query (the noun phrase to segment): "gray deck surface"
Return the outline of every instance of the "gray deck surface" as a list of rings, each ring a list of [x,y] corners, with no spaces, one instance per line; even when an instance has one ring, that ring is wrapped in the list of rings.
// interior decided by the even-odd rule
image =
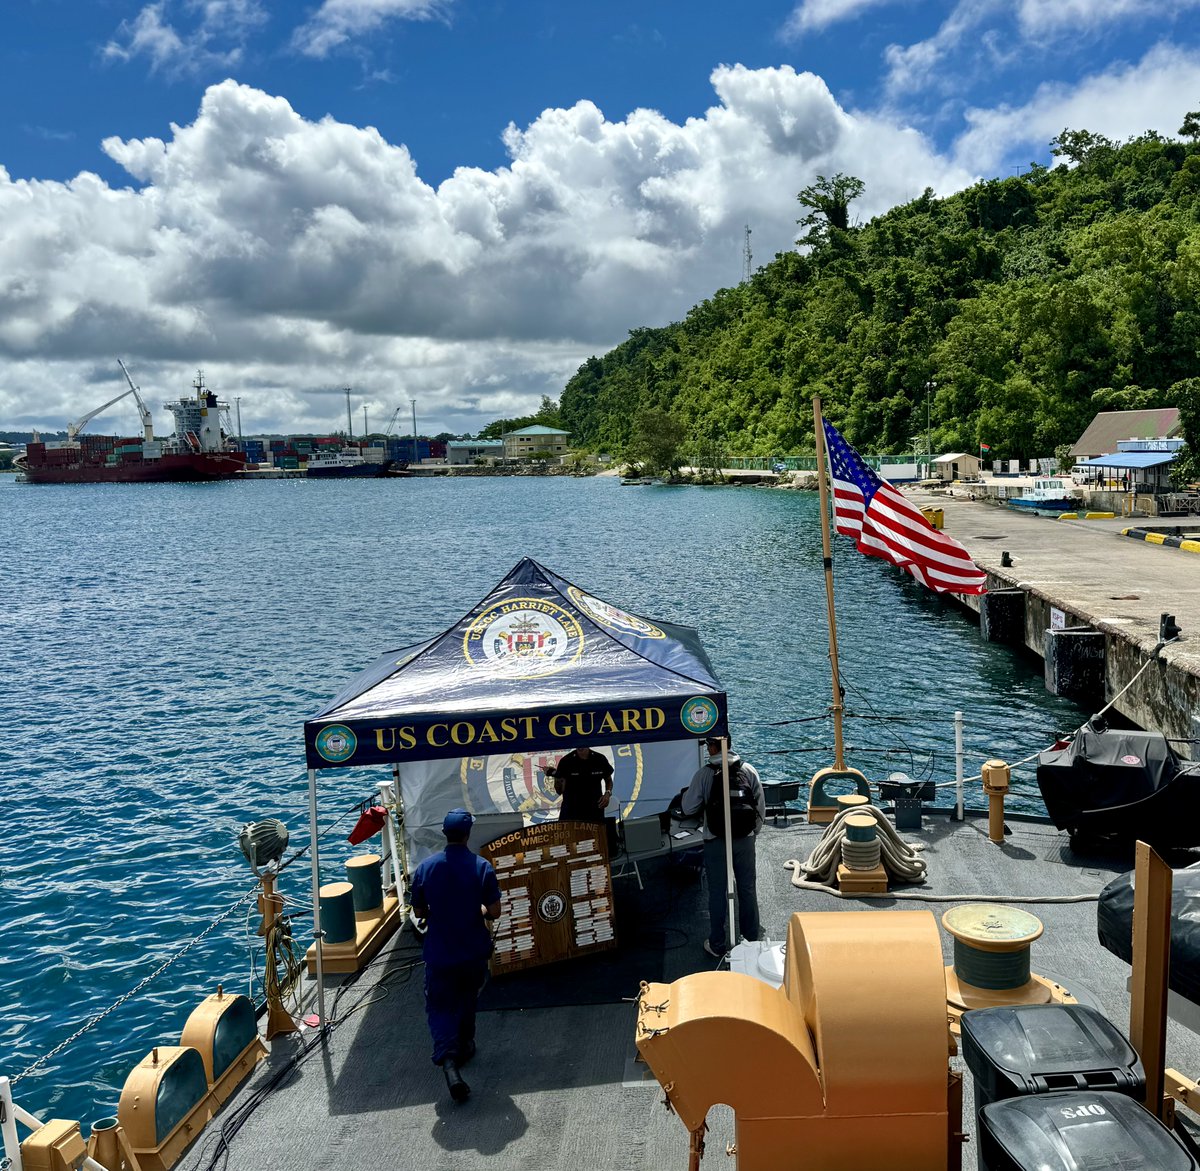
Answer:
[[[417,947],[408,930],[397,934],[366,972],[326,995],[341,1020],[320,1048],[312,1031],[304,1035],[312,1049],[290,1078],[243,1120],[238,1113],[298,1048],[300,1042],[285,1037],[178,1166],[188,1171],[214,1166],[243,1171],[308,1168],[344,1171],[361,1168],[585,1168],[650,1171],[687,1167],[688,1136],[681,1122],[663,1106],[662,1092],[634,1061],[636,973],[620,972],[610,990],[587,980],[579,959],[537,971],[556,1007],[506,1008],[480,1013],[477,1057],[464,1071],[474,1093],[465,1105],[451,1103],[439,1070],[430,1064]],[[1003,847],[987,842],[985,821],[954,822],[927,815],[924,828],[901,836],[926,843],[930,882],[920,890],[977,902],[999,894],[1041,897],[1098,893],[1109,879],[1132,866],[1132,855],[1075,857],[1064,835],[1045,824],[1013,821]],[[707,919],[702,879],[686,875],[672,858],[643,864],[644,894],[632,874],[615,880],[620,932],[660,969],[646,975],[667,980],[715,965],[702,949]],[[1096,934],[1096,903],[1024,903],[1046,926],[1032,950],[1032,970],[1057,979],[1128,1033],[1127,965],[1098,945]],[[792,912],[925,907],[938,917],[954,903],[844,899],[792,887],[785,860],[807,858],[822,832],[794,815],[787,828],[766,827],[758,840],[758,887],[764,935],[781,940]],[[1194,1076],[1200,1068],[1200,1037],[1170,1022],[1168,1064]],[[724,1145],[733,1140],[733,1114],[722,1106],[711,1111],[705,1167],[729,1167]],[[226,1154],[211,1165],[219,1130],[243,1121]],[[964,1088],[967,1131],[973,1132],[970,1078]],[[975,1167],[974,1142],[964,1152],[964,1167]],[[504,999],[507,976],[488,990]],[[951,961],[951,939],[942,931],[945,960]],[[662,942],[656,953],[646,950],[647,940]],[[1193,860],[1186,855],[1170,859],[1176,865]],[[603,1003],[571,1004],[584,997]]]

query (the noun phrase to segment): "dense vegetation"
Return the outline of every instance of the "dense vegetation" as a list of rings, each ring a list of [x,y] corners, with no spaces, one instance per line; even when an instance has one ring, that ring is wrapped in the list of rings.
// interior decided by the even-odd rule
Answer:
[[[1066,131],[1051,145],[1071,165],[1034,166],[1022,176],[986,181],[943,200],[927,192],[859,227],[851,225],[845,211],[863,185],[841,174],[800,192],[802,251],[783,253],[738,288],[722,289],[671,326],[633,330],[624,344],[583,364],[562,393],[558,412],[575,445],[624,453],[636,447],[646,419],[673,418],[696,450],[718,444],[730,455],[812,451],[811,396],[820,393],[826,414],[859,448],[872,453],[925,451],[927,426],[934,451],[991,449],[993,457],[1043,457],[1076,440],[1098,410],[1180,404],[1194,453],[1200,415],[1200,127],[1190,113],[1177,141],[1150,132],[1121,145],[1085,131]]]

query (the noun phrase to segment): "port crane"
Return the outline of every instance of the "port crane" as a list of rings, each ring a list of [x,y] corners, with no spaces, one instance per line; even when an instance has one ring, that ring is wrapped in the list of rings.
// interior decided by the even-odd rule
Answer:
[[[133,382],[123,362],[119,359],[117,360],[129,384],[130,388],[89,412],[73,423],[69,424],[67,429],[68,441],[73,442],[89,421],[111,406],[132,394],[136,401],[143,427],[145,441],[153,441],[153,431],[151,414],[142,399],[139,390]]]
[[[402,408],[398,406],[393,413],[383,433],[383,437],[385,440],[391,437],[392,432]]]

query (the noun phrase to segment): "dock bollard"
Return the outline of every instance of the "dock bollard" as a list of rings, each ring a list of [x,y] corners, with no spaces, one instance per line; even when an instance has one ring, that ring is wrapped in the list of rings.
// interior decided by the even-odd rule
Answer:
[[[988,835],[990,841],[999,844],[1004,841],[1004,798],[1009,790],[1011,770],[1003,760],[989,760],[983,766],[981,772],[984,792],[988,797],[989,806]]]

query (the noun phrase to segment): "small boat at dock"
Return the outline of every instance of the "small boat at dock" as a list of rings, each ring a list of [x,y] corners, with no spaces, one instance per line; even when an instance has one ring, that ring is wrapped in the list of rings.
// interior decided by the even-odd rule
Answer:
[[[1024,509],[1061,510],[1076,508],[1081,502],[1082,496],[1068,477],[1045,477],[1035,479],[1031,487],[1025,490],[1020,497],[1009,498],[1008,502],[1011,506]]]

